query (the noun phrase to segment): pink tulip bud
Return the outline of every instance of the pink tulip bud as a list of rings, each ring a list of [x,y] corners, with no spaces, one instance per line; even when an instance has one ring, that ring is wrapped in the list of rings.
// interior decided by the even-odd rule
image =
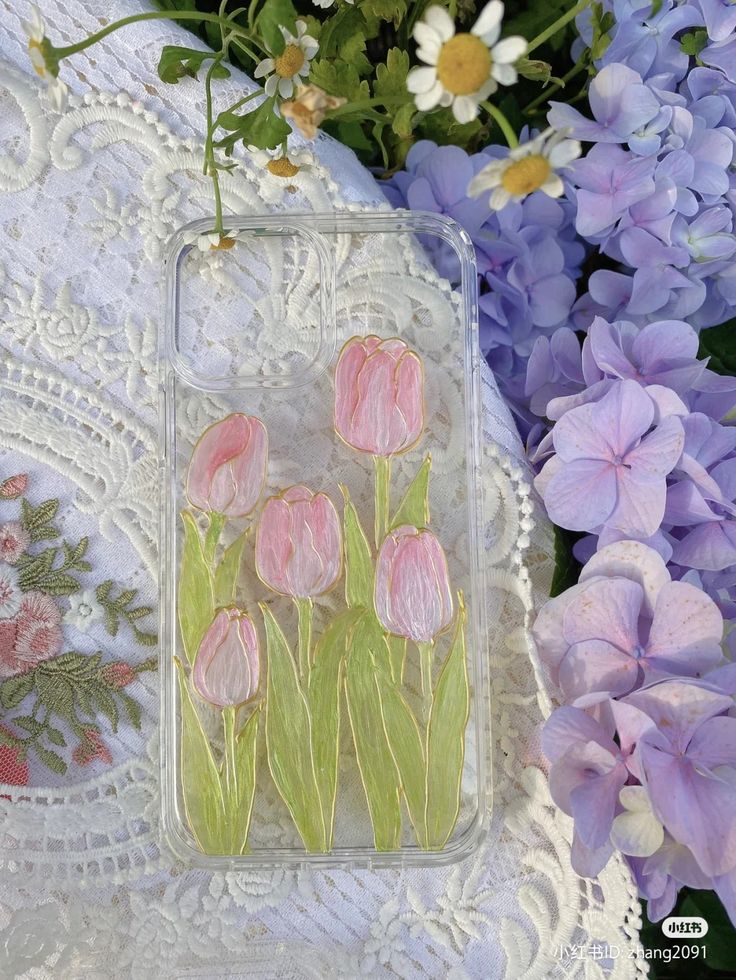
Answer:
[[[453,603],[446,557],[438,540],[431,531],[404,525],[390,532],[381,546],[377,564],[374,600],[376,614],[383,627],[391,633],[409,638],[416,642],[427,643],[449,626],[453,615]]]
[[[319,596],[334,586],[341,573],[342,555],[340,522],[334,504],[326,494],[313,492],[302,486],[294,486],[268,499],[263,509],[257,531],[255,553],[256,569],[261,580],[277,593],[296,598]]]
[[[265,481],[268,449],[268,440],[266,428],[260,419],[242,414],[231,414],[208,428],[200,437],[193,451],[187,475],[187,497],[192,505],[204,511],[212,511],[231,517],[244,517],[251,513],[257,504]]]
[[[403,341],[397,338],[383,340],[376,336],[355,337],[348,341],[341,351],[336,369],[335,427],[339,436],[351,447],[378,456],[386,457],[409,450],[419,441],[424,424],[423,385],[423,371],[420,359]]]
[[[220,707],[237,706],[251,699],[257,692],[259,681],[259,651],[257,635],[252,621],[247,614],[234,607],[218,611],[201,642],[194,661],[192,683],[195,690],[205,701]]]

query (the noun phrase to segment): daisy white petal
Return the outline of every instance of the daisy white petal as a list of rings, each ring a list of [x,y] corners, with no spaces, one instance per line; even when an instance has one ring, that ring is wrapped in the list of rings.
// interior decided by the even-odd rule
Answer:
[[[53,108],[60,113],[64,111],[66,107],[68,98],[68,87],[59,77],[51,79],[47,88],[48,98]]]
[[[527,43],[524,38],[517,36],[511,36],[499,42],[493,47],[492,54],[493,60],[495,64],[513,64],[526,53],[527,47]]]
[[[468,186],[467,191],[468,196],[473,197],[478,196],[487,190],[491,190],[500,184],[504,168],[504,161],[493,161],[473,177]]]
[[[265,58],[257,66],[254,72],[254,77],[259,78],[273,71],[275,67],[275,61],[271,58]]]
[[[445,9],[436,5],[431,7],[424,13],[424,20],[440,37],[441,41],[448,41],[455,33],[455,28],[454,23]]]
[[[407,88],[410,93],[416,94],[425,93],[431,90],[437,82],[437,76],[436,69],[432,67],[418,67],[412,69],[407,76]]]
[[[293,83],[292,78],[280,78],[278,84],[278,90],[279,94],[282,98],[286,98],[290,97],[293,91]]]
[[[443,94],[443,90],[440,83],[436,82],[429,91],[417,94],[415,101],[417,108],[421,111],[429,111],[437,106],[441,101]]]
[[[479,110],[477,101],[472,96],[457,96],[452,103],[453,114],[459,123],[469,123],[477,117]]]
[[[497,186],[491,194],[490,205],[494,210],[501,210],[511,201],[511,194],[501,186]]]
[[[556,168],[561,168],[567,166],[581,155],[582,149],[580,142],[576,140],[569,140],[565,139],[553,147],[548,156],[551,165]]]
[[[561,178],[556,173],[552,173],[547,180],[543,183],[539,189],[545,193],[548,197],[557,198],[563,195],[564,189],[564,184]]]
[[[493,78],[500,84],[507,86],[511,86],[516,83],[518,76],[514,67],[510,65],[493,63],[492,72]]]
[[[504,12],[504,4],[499,0],[490,0],[482,10],[471,31],[478,36],[483,37],[490,32],[495,31],[497,37],[500,32],[501,24]]]
[[[433,29],[420,20],[414,27],[413,35],[419,48],[425,50],[436,57],[439,52],[441,45],[441,39]]]
[[[267,80],[264,87],[265,92],[267,96],[271,97],[275,95],[279,82],[279,78],[275,75],[271,75]]]

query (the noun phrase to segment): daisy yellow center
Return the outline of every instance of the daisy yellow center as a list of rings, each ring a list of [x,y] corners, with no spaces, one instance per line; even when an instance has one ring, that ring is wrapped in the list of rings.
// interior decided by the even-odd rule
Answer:
[[[293,44],[289,44],[285,48],[282,54],[275,59],[275,71],[278,76],[282,78],[290,78],[297,74],[303,66],[305,61],[305,57],[301,48]]]
[[[221,236],[218,242],[210,246],[211,250],[228,250],[234,247],[235,243],[235,239],[227,236]]]
[[[512,195],[523,196],[538,190],[547,180],[551,172],[551,167],[548,160],[540,154],[534,154],[526,157],[511,164],[504,172],[501,179],[502,187]]]
[[[476,92],[487,82],[491,72],[492,60],[490,51],[480,38],[467,32],[455,35],[442,46],[437,63],[437,77],[447,92],[457,96],[468,95]]]
[[[280,157],[280,158],[269,161],[265,168],[271,173],[276,176],[286,178],[292,177],[299,172],[299,167],[291,162],[287,157]]]
[[[34,50],[37,50],[41,56],[40,60],[32,58],[32,64],[37,74],[41,77],[45,77],[46,73],[45,59],[43,54],[42,43],[36,40],[32,39],[27,43],[32,55]]]

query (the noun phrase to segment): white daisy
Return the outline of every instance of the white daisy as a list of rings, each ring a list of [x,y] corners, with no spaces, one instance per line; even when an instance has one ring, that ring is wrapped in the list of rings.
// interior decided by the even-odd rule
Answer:
[[[261,149],[253,145],[248,145],[247,149],[250,153],[255,164],[269,171],[272,175],[284,178],[290,178],[294,176],[304,167],[309,165],[313,160],[312,154],[305,149],[290,149],[287,154],[281,146],[273,150]]]
[[[16,569],[5,563],[0,563],[0,620],[11,619],[19,612],[22,597]]]
[[[44,24],[39,8],[34,4],[31,8],[31,19],[22,23],[28,38],[28,46],[30,59],[35,71],[46,83],[48,96],[53,108],[60,113],[66,106],[68,91],[66,84],[58,77],[58,62],[50,60],[49,56],[53,49],[46,37]]]
[[[505,158],[492,161],[474,176],[468,187],[468,195],[475,198],[486,191],[491,190],[490,207],[498,211],[511,201],[521,201],[529,194],[539,190],[554,198],[561,196],[565,185],[556,170],[564,168],[581,155],[581,145],[579,141],[566,138],[566,133],[550,128],[528,142],[509,151]]]
[[[206,232],[202,233],[194,231],[187,232],[184,236],[184,243],[188,245],[192,245],[196,244],[199,251],[203,252],[228,250],[233,247],[238,238],[238,233],[225,230],[221,233],[217,232]]]
[[[513,85],[518,78],[514,63],[526,53],[527,43],[523,37],[515,36],[498,41],[505,4],[499,0],[489,0],[469,33],[456,33],[454,23],[444,8],[434,5],[426,11],[423,19],[415,25],[413,35],[418,44],[417,55],[428,67],[417,67],[411,70],[407,78],[407,88],[414,96],[418,110],[427,111],[437,106],[452,106],[454,116],[461,123],[471,122],[477,115],[479,103],[495,92],[499,85]]]
[[[318,50],[318,41],[306,34],[307,26],[303,20],[296,20],[297,36],[293,35],[283,27],[280,28],[285,44],[284,50],[278,55],[266,58],[259,63],[254,72],[254,77],[259,78],[268,75],[264,88],[267,96],[274,96],[277,92],[283,98],[288,98],[293,94],[295,80],[298,84],[308,76],[310,67],[309,63]]]

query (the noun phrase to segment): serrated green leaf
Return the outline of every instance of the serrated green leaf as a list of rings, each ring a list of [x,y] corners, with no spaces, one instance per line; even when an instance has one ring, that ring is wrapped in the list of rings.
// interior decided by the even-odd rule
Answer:
[[[180,79],[184,77],[196,78],[198,71],[204,62],[213,59],[215,55],[213,51],[204,51],[178,46],[165,45],[162,50],[157,69],[159,77],[165,82],[171,84],[177,84]],[[213,78],[229,78],[230,72],[224,65],[218,64],[213,71]]]
[[[312,749],[311,718],[308,703],[301,689],[293,656],[281,630],[268,607],[261,605],[266,632],[267,651],[266,742],[270,769],[277,788],[289,810],[308,852],[325,851],[325,832],[321,801],[317,784]]]
[[[180,567],[178,595],[178,614],[183,647],[190,664],[192,663],[200,642],[214,615],[214,606],[211,575],[203,555],[201,537],[193,515],[186,510],[181,513],[184,526],[184,542]]]
[[[413,123],[417,114],[415,105],[412,103],[407,103],[394,112],[392,124],[392,131],[403,140],[409,140],[413,132]]]
[[[181,714],[181,751],[180,774],[184,803],[190,829],[202,851],[211,854],[225,853],[227,849],[224,800],[219,772],[214,760],[210,745],[191,697],[184,669],[180,662],[176,661],[179,683]]]
[[[215,572],[214,587],[214,604],[216,608],[230,604],[234,601],[243,551],[247,535],[243,533],[236,538],[225,550]]]
[[[335,618],[326,629],[316,646],[314,664],[310,671],[307,697],[312,721],[312,745],[315,771],[322,807],[326,838],[326,850],[331,849],[332,843],[337,782],[340,717],[340,682],[343,662],[350,643],[352,631],[359,619],[364,615],[363,610],[350,609]]]
[[[296,10],[291,0],[268,0],[262,7],[255,21],[255,29],[265,41],[269,51],[275,54],[281,53],[284,48],[284,39],[280,29],[281,25],[291,33],[295,35],[297,14]]]
[[[256,787],[256,771],[257,739],[262,705],[257,705],[238,734],[236,741],[235,756],[237,771],[237,803],[235,816],[237,821],[231,828],[234,854],[248,853],[247,843]]]
[[[356,510],[349,497],[346,487],[341,487],[344,498],[345,589],[347,606],[373,608],[374,572],[370,546]]]
[[[274,112],[275,98],[267,98],[254,110],[241,116],[239,125],[234,135],[236,139],[242,139],[246,145],[253,145],[260,149],[274,149],[283,143],[291,132],[289,124]]]
[[[400,24],[406,15],[407,7],[406,0],[363,0],[361,8],[366,15],[375,17],[381,20],[392,21],[396,27]]]
[[[366,46],[366,40],[364,35],[361,30],[357,30],[353,35],[347,38],[344,42],[340,44],[338,53],[341,60],[353,65],[360,76],[372,74],[373,69],[373,64],[365,54]]]
[[[379,64],[376,69],[376,76],[373,88],[375,97],[390,98],[402,97],[411,98],[406,87],[406,80],[410,65],[409,53],[395,46],[389,50],[385,64]]]
[[[63,758],[55,752],[42,746],[35,742],[33,747],[39,759],[47,768],[60,775],[64,775],[67,770],[67,765]]]
[[[421,529],[427,527],[430,520],[428,496],[429,492],[429,481],[431,466],[431,458],[428,454],[407,490],[390,524],[391,529],[404,525],[410,525]]]
[[[35,672],[31,671],[27,673],[11,677],[5,680],[0,687],[0,703],[7,709],[13,708],[20,704],[35,686]]]
[[[309,81],[322,88],[329,94],[346,98],[350,103],[365,100],[370,97],[370,90],[368,82],[361,78],[356,67],[340,59],[329,60],[323,57],[311,63]]]
[[[704,29],[697,29],[683,35],[680,40],[680,48],[682,52],[690,56],[698,56],[709,43],[708,32]]]
[[[465,747],[465,731],[469,715],[469,703],[470,699],[466,657],[465,632],[466,615],[461,594],[459,595],[455,629],[449,653],[443,665],[435,688],[427,735],[426,815],[427,845],[428,849],[441,849],[450,837],[459,813],[460,793]]]
[[[401,691],[391,678],[389,670],[376,666],[376,684],[379,696],[382,720],[388,746],[395,765],[417,840],[421,847],[426,847],[426,764],[423,740],[415,718]]]
[[[382,651],[378,648],[385,643],[372,614],[366,614],[354,631],[352,644],[345,666],[345,683],[348,712],[359,769],[368,805],[373,829],[375,846],[378,851],[391,851],[399,848],[401,841],[401,815],[399,779],[377,706],[380,702],[376,679],[376,655],[379,660],[388,656],[388,650]]]
[[[370,36],[366,30],[366,23],[361,8],[343,3],[323,24],[319,36],[319,52],[321,58],[332,59],[341,54],[341,49],[348,47],[353,43],[352,39],[357,35],[363,38]]]

